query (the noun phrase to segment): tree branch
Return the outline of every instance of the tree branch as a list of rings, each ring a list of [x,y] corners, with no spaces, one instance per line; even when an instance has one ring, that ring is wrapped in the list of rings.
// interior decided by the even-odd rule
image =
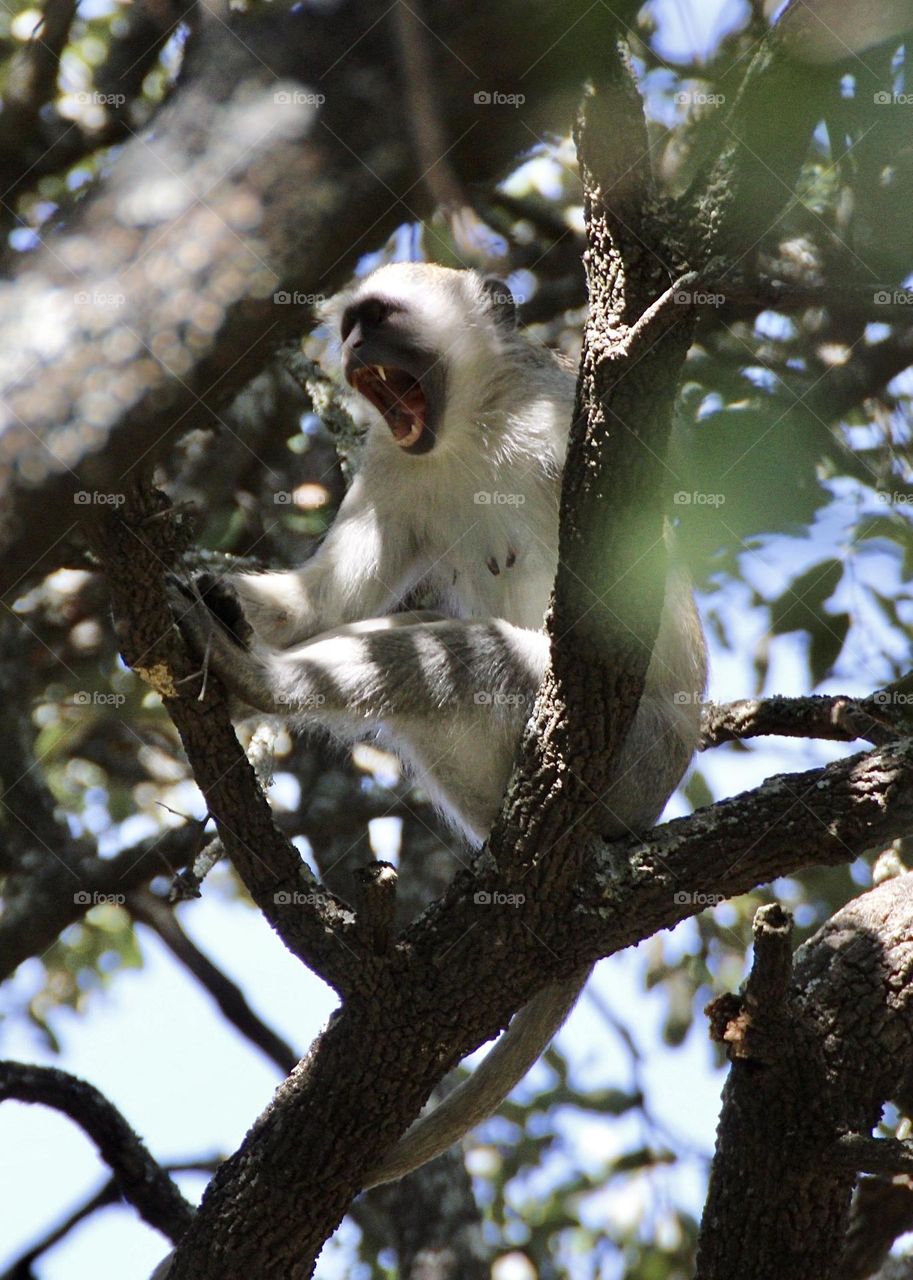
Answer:
[[[725,704],[707,703],[702,710],[702,736],[699,750],[703,751],[727,742],[769,735],[843,741],[865,738],[874,743],[883,744],[909,733],[910,729],[906,695],[902,704],[896,701],[890,691],[884,690],[864,698],[852,698],[842,695],[819,695],[800,697],[774,696],[761,699],[744,699]]]
[[[666,577],[663,524],[668,484],[664,461],[678,376],[691,341],[694,317],[690,308],[675,305],[665,246],[658,233],[643,109],[628,67],[617,58],[610,79],[586,95],[580,118],[578,145],[584,181],[590,310],[585,333],[578,393],[562,488],[558,570],[548,625],[553,657],[523,738],[507,800],[488,845],[502,871],[528,870],[537,850],[550,850],[549,891],[556,894],[578,866],[586,835],[604,824],[607,810],[597,802],[611,785],[617,757],[636,712],[659,623]]]
[[[169,876],[190,857],[199,843],[199,828],[190,822],[184,826],[159,833],[123,850],[112,858],[100,858],[72,845],[59,843],[50,850],[43,847],[39,866],[32,865],[28,876],[10,878],[4,886],[4,912],[0,922],[0,979],[7,977],[28,957],[42,954],[68,925],[82,918],[91,907],[101,902],[120,902],[129,891],[148,883],[157,875]]]
[[[0,1276],[0,1280],[33,1280],[34,1270],[33,1264],[42,1256],[67,1237],[72,1230],[99,1210],[117,1203],[121,1198],[121,1191],[116,1180],[112,1178],[106,1181],[102,1186],[68,1214],[35,1243],[25,1250]],[[208,1172],[211,1176],[219,1162],[210,1158],[161,1166],[168,1175],[184,1172]]]
[[[853,1197],[843,1253],[835,1280],[870,1280],[877,1275],[881,1279],[880,1269],[896,1239],[913,1228],[913,1188],[909,1177],[873,1177],[860,1179]]]
[[[229,979],[192,941],[183,930],[173,909],[149,890],[137,890],[127,896],[127,908],[133,918],[148,925],[172,953],[193,975],[214,1000],[225,1018],[246,1038],[272,1060],[285,1076],[292,1070],[299,1057],[287,1042],[260,1019],[251,1008],[238,985]]]
[[[234,732],[225,699],[210,680],[202,702],[198,696],[179,696],[182,686],[200,687],[198,664],[190,658],[168,606],[165,573],[176,561],[180,539],[168,520],[158,518],[167,506],[165,499],[138,479],[128,490],[121,513],[100,518],[94,528],[94,542],[107,574],[125,660],[164,697],[224,846],[249,892],[285,945],[338,990],[355,989],[369,980],[370,963],[353,937],[354,921],[350,910],[319,885],[292,844],[273,823],[269,806]]]
[[[722,1038],[729,1044],[731,1063],[698,1251],[697,1280],[730,1280],[735,1274],[757,1280],[827,1280],[836,1275],[842,1253],[861,1144],[871,1157],[871,1140],[846,1135],[866,1135],[901,1082],[913,1047],[913,1003],[911,999],[908,941],[913,924],[913,875],[886,882],[839,911],[797,954],[789,988],[782,980],[785,931],[781,924],[774,943],[763,940],[775,907],[759,912],[755,925],[757,951],[754,969],[742,1000],[726,1000]],[[772,967],[781,976],[770,982]]]
[[[83,1080],[57,1069],[6,1061],[0,1063],[0,1101],[11,1098],[28,1103],[40,1103],[62,1112],[82,1128],[95,1144],[101,1157],[111,1168],[121,1192],[147,1222],[175,1242],[187,1228],[194,1212],[171,1179],[157,1163],[117,1109],[96,1089]]]
[[[865,1134],[846,1134],[836,1144],[833,1156],[834,1162],[856,1173],[891,1175],[896,1174],[913,1174],[913,1141],[885,1138],[875,1138]]]

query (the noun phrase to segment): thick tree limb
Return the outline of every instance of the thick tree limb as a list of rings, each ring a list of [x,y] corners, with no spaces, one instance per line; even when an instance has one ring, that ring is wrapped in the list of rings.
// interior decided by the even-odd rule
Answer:
[[[881,849],[906,831],[913,820],[913,743],[909,740],[799,774],[776,775],[757,788],[702,809],[687,819],[676,819],[648,833],[646,844],[633,838],[594,850],[578,885],[582,903],[595,902],[591,877],[623,903],[636,894],[638,931],[649,914],[655,922],[652,932],[669,926],[668,903],[673,897],[682,909],[679,918],[692,914],[695,893],[704,907],[717,896],[720,901],[810,866],[841,865],[873,849]],[[584,934],[602,927],[591,909],[582,908]],[[615,936],[620,923],[613,920],[607,929]]]
[[[202,702],[197,695],[201,682],[198,664],[190,658],[167,604],[165,571],[176,561],[179,540],[167,521],[158,518],[166,505],[163,496],[141,484],[133,485],[120,515],[101,518],[94,529],[94,542],[106,570],[126,660],[165,698],[224,846],[258,906],[289,949],[340,990],[359,987],[370,965],[352,936],[354,923],[351,912],[316,881],[296,850],[272,821],[269,805],[233,730],[224,697],[210,688]],[[178,696],[188,681],[195,696]]]
[[[851,1171],[872,1174],[913,1174],[913,1143],[908,1140],[881,1139],[861,1134],[847,1134],[836,1143],[833,1157],[836,1164],[842,1162]]]
[[[601,903],[589,911],[580,906],[572,930],[544,903],[535,904],[503,949],[496,986],[485,979],[490,963],[478,944],[478,910],[466,909],[468,876],[450,892],[451,911],[436,907],[408,932],[413,956],[400,950],[392,963],[398,978],[385,987],[384,1003],[350,1001],[259,1121],[241,1150],[220,1170],[180,1255],[187,1274],[218,1275],[225,1258],[216,1257],[208,1274],[205,1249],[226,1249],[224,1228],[236,1215],[265,1225],[270,1213],[296,1233],[299,1249],[318,1249],[328,1227],[327,1202],[340,1206],[363,1170],[369,1168],[424,1100],[429,1084],[486,1036],[501,1028],[511,1009],[528,998],[547,976],[565,974],[605,953],[647,937],[702,908],[711,895],[728,896],[804,866],[848,861],[874,841],[887,840],[907,828],[913,816],[913,747],[906,743],[793,778],[778,778],[753,792],[657,829],[648,841],[621,841],[604,853],[580,884],[580,902]],[[290,1239],[280,1262],[290,1276],[309,1274],[307,1256],[294,1251]],[[237,1242],[245,1261],[262,1266],[264,1239]],[[409,1029],[418,1023],[424,1028],[421,1045]],[[389,1073],[377,1060],[391,1053]],[[283,1177],[274,1182],[267,1171],[280,1169]],[[435,966],[434,956],[446,956],[446,965]]]
[[[473,1194],[473,1189],[459,1150],[452,1150],[398,1182],[376,1188],[356,1202],[353,1213],[363,1230],[373,1235],[379,1249],[393,1245],[396,1251],[399,1273],[406,1280],[488,1280],[491,1274],[491,1250],[483,1231],[480,1209]]]
[[[849,1215],[850,1197],[858,1166],[847,1159],[848,1134],[866,1135],[901,1082],[913,1049],[913,955],[909,941],[913,928],[913,875],[887,882],[839,911],[797,954],[791,984],[770,981],[767,934],[771,907],[756,918],[756,962],[743,999],[728,1002],[721,1019],[732,1059],[698,1252],[697,1280],[828,1280],[838,1272]],[[776,967],[781,974],[785,930],[779,929]]]
[[[735,272],[743,273],[764,239],[778,227],[785,207],[798,199],[797,184],[810,133],[820,117],[833,73],[790,61],[774,33],[760,45],[733,100],[726,104],[721,131],[722,147],[710,175],[700,174],[681,204],[679,222],[689,246],[688,258],[704,267],[708,277],[719,281]],[[771,111],[771,102],[778,103],[777,111]]]
[[[641,105],[628,69],[619,58],[612,80],[587,95],[581,117],[579,143],[587,222],[590,307],[562,493],[558,572],[548,625],[553,657],[524,736],[506,805],[488,844],[502,870],[528,868],[538,850],[548,850],[565,875],[573,873],[587,833],[598,827],[601,814],[597,799],[611,783],[615,758],[636,712],[659,622],[665,578],[663,519],[667,483],[664,460],[679,372],[692,338],[693,316],[688,308],[676,305],[663,249],[645,255],[644,244],[657,241],[647,139]],[[560,873],[553,864],[551,891],[557,891]]]
[[[173,1241],[180,1237],[192,1218],[193,1211],[171,1179],[157,1163],[117,1109],[94,1087],[72,1075],[57,1069],[4,1061],[0,1066],[0,1102],[11,1098],[28,1103],[40,1103],[62,1112],[80,1126],[95,1143],[101,1157],[113,1171],[121,1192],[146,1221]]]

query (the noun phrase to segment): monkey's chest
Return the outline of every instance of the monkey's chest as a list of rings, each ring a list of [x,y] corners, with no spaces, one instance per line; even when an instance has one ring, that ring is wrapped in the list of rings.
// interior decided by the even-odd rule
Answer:
[[[497,617],[521,627],[536,629],[542,625],[554,575],[554,563],[547,547],[530,542],[529,531],[506,524],[496,537],[489,534],[485,539],[476,538],[469,532],[448,548],[441,548],[440,558],[430,569],[428,580],[433,593],[444,611],[455,616],[474,618]]]
[[[557,497],[534,468],[518,466],[507,476],[502,465],[488,468],[478,464],[450,471],[447,484],[437,474],[424,492],[415,491],[419,546],[424,548],[425,582],[437,607],[450,616],[469,618],[499,618],[521,628],[540,629],[550,595],[557,562]]]

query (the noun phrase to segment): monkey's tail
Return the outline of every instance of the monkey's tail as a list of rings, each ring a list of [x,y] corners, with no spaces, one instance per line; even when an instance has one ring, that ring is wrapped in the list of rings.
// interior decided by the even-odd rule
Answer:
[[[469,1079],[461,1084],[429,1114],[416,1120],[397,1144],[369,1174],[364,1185],[366,1189],[401,1177],[445,1151],[476,1125],[495,1112],[502,1101],[534,1064],[567,1018],[589,976],[590,970],[586,968],[565,982],[546,987],[515,1015],[507,1029]]]

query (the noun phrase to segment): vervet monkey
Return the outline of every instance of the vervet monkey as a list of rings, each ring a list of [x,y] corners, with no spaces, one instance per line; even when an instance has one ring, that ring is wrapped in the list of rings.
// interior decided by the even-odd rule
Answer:
[[[476,274],[420,264],[385,266],[327,305],[346,382],[374,408],[358,472],[320,549],[303,567],[291,571],[230,577],[229,590],[210,583],[206,598],[218,621],[197,600],[184,619],[194,644],[229,690],[256,708],[327,729],[348,742],[371,732],[396,752],[439,809],[474,847],[483,842],[500,807],[520,737],[549,658],[543,620],[556,570],[560,482],[575,395],[575,374],[555,354],[516,332],[516,307],[506,286]],[[690,593],[681,575],[672,574],[638,712],[623,748],[615,782],[604,797],[603,834],[613,836],[653,824],[682,776],[696,745],[705,675],[704,641]],[[537,1058],[567,1015],[587,975],[541,992],[517,1017],[473,1077],[414,1125],[371,1176],[367,1186],[396,1178],[439,1153],[495,1108]],[[417,591],[432,598],[437,613],[384,615]]]

